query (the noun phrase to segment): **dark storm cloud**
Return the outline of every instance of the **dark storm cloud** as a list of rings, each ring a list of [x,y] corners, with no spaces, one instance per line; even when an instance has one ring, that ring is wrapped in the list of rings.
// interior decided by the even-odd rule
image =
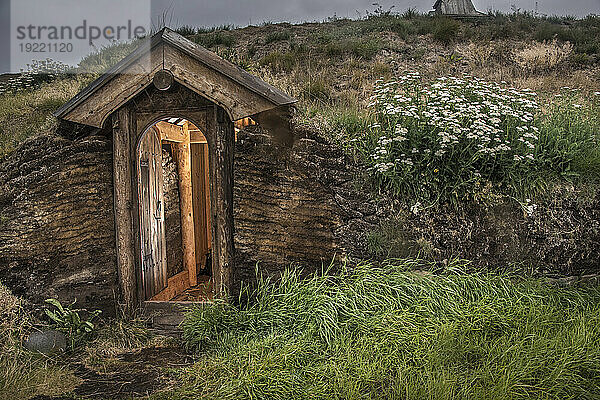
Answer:
[[[365,15],[366,10],[374,11],[376,0],[294,0],[290,1],[280,0],[197,0],[193,1],[177,0],[152,0],[153,8],[155,17],[168,10],[167,24],[173,26],[186,25],[203,26],[212,26],[226,24],[242,25],[257,24],[267,21],[277,22],[282,21],[296,22],[311,21],[320,21],[333,16],[354,18]],[[550,15],[570,15],[583,16],[593,13],[600,13],[600,0],[537,0],[539,13]],[[518,8],[531,11],[535,9],[536,0],[473,0],[474,5],[481,11],[495,10],[510,11],[513,4]],[[421,11],[428,11],[435,0],[400,0],[396,1],[382,0],[377,2],[385,9],[389,9],[393,5],[395,11],[402,11],[409,8],[415,8]]]

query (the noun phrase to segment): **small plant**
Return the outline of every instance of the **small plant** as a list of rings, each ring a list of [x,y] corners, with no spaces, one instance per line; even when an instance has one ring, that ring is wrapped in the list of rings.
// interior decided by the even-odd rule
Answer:
[[[92,321],[102,312],[98,310],[89,313],[87,319],[83,319],[80,315],[81,309],[73,309],[68,306],[63,306],[57,299],[47,299],[46,303],[54,306],[55,310],[45,309],[46,314],[56,326],[57,330],[65,333],[68,337],[70,341],[70,345],[71,349],[75,348],[77,344],[88,339],[93,334],[95,327]],[[75,305],[75,302],[70,305]]]
[[[454,41],[458,35],[461,25],[460,23],[452,19],[446,18],[437,18],[435,24],[433,28],[433,38],[441,43],[448,44]]]
[[[289,31],[277,31],[271,33],[266,36],[264,41],[266,45],[267,44],[268,44],[276,42],[289,40],[291,37],[291,35]]]
[[[191,39],[202,46],[207,48],[211,48],[219,46],[232,47],[236,41],[235,37],[231,34],[226,33],[219,31],[204,34],[200,34]]]

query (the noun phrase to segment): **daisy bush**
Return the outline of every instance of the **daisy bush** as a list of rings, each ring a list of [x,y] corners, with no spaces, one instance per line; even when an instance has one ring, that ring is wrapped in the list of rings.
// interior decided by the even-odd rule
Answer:
[[[399,193],[409,194],[430,202],[452,198],[457,199],[469,194],[475,185],[490,184],[506,184],[526,172],[535,163],[540,129],[536,126],[539,110],[535,92],[528,90],[519,90],[500,84],[487,82],[473,77],[443,77],[429,84],[424,84],[419,74],[414,72],[404,75],[393,81],[378,80],[369,106],[373,108],[375,117],[367,132],[364,151],[366,160],[379,183]]]

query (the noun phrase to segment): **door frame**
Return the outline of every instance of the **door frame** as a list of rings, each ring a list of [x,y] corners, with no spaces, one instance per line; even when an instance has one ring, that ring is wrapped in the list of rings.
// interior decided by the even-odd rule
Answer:
[[[233,165],[235,146],[235,136],[233,123],[228,114],[222,107],[215,105],[207,107],[178,110],[156,110],[138,112],[130,102],[123,106],[113,114],[113,177],[115,226],[118,273],[124,311],[130,315],[144,306],[143,296],[141,292],[140,225],[137,170],[138,166],[137,145],[146,131],[157,122],[168,117],[185,118],[202,130],[208,142],[209,156],[209,174],[212,250],[213,248],[211,281],[215,298],[229,299],[233,286],[234,249],[233,236],[234,232],[233,211]]]

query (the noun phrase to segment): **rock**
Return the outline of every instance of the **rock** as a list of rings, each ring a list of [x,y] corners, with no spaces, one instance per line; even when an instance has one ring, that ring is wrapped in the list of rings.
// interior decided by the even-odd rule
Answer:
[[[35,332],[31,334],[24,344],[24,347],[31,352],[37,352],[48,355],[56,354],[64,352],[67,346],[67,339],[65,334],[61,332],[53,330],[41,332]]]

